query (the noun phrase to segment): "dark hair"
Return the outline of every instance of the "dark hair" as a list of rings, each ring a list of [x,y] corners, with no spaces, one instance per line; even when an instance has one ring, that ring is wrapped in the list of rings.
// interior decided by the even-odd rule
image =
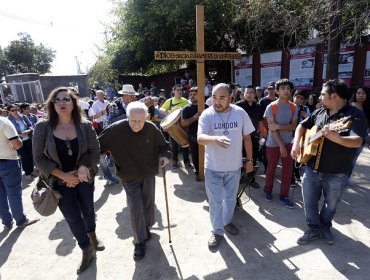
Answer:
[[[300,90],[296,90],[294,93],[293,97],[296,97],[298,95],[303,96],[301,97],[305,98],[305,96],[304,92]]]
[[[76,125],[80,123],[81,123],[82,118],[81,117],[81,108],[78,104],[78,100],[77,97],[74,92],[75,92],[73,88],[67,87],[59,87],[57,88],[56,88],[50,93],[46,102],[47,112],[47,118],[53,128],[55,128],[59,121],[59,117],[55,109],[55,107],[52,101],[60,92],[67,92],[72,101],[73,105],[72,115],[72,119],[75,124]]]
[[[8,104],[6,107],[7,111],[9,111],[13,108],[19,108],[19,106],[15,104]]]
[[[245,88],[248,89],[256,89],[251,85],[249,85]]]
[[[279,90],[279,88],[280,86],[289,85],[290,89],[292,90],[294,88],[293,83],[289,80],[285,78],[283,79],[278,80],[275,84],[275,89]]]
[[[323,84],[324,85],[322,86],[327,88],[327,93],[330,95],[334,93],[337,93],[338,96],[343,99],[348,100],[350,99],[350,96],[348,88],[344,81],[341,79],[331,79],[333,80],[329,80]]]
[[[365,93],[366,97],[365,102],[365,104],[370,97],[368,96],[370,96],[367,88],[363,87],[359,87],[354,91],[353,96],[353,102],[357,102],[356,94],[359,89],[362,89]]]
[[[25,102],[23,103],[19,106],[19,107],[21,111],[22,111],[28,107],[30,107],[30,104],[26,102]]]

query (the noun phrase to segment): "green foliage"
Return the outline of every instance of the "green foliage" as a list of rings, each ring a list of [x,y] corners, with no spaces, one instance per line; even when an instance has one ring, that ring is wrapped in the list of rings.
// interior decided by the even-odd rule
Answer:
[[[116,20],[114,25],[111,29],[112,38],[107,44],[106,55],[110,57],[111,67],[121,73],[134,73],[149,74],[168,71],[178,68],[185,62],[177,61],[155,61],[153,53],[157,50],[171,50],[192,51],[196,49],[195,10],[196,4],[203,4],[205,8],[205,51],[234,51],[239,50],[249,53],[256,51],[264,51],[281,48],[290,48],[298,46],[308,39],[313,29],[318,30],[321,37],[327,40],[329,32],[329,20],[333,13],[333,5],[339,2],[341,8],[336,15],[340,17],[341,23],[339,33],[343,39],[358,42],[365,31],[369,29],[369,5],[368,0],[332,0],[326,1],[316,0],[188,0],[122,0],[116,2],[113,12]],[[209,62],[205,66],[217,69],[221,71],[229,67],[227,62]],[[194,62],[186,62],[189,66],[194,67]]]
[[[4,74],[11,74],[31,72],[43,74],[49,72],[52,66],[53,59],[55,58],[55,51],[42,45],[35,45],[34,41],[32,40],[31,36],[26,33],[18,33],[19,40],[15,40],[10,42],[9,46],[6,47],[0,57],[0,66]]]
[[[112,63],[110,57],[106,55],[102,55],[90,70],[88,82],[89,85],[92,85],[95,81],[99,82],[100,85],[104,85],[108,82],[113,80],[119,74],[117,70],[112,69]]]

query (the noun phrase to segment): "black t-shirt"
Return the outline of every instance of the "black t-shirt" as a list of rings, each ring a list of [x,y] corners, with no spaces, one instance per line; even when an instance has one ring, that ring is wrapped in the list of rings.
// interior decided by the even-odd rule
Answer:
[[[263,98],[259,101],[259,105],[261,106],[262,114],[263,115],[268,105],[272,102],[276,100],[276,99],[273,100],[269,99],[267,96]]]
[[[250,104],[245,100],[243,100],[238,102],[234,105],[236,105],[242,108],[246,111],[250,118],[253,124],[255,129],[254,133],[257,133],[258,131],[259,125],[258,127],[258,122],[263,120],[263,117],[264,111],[262,111],[262,109],[260,105],[255,102],[252,103],[252,105],[248,105]]]
[[[195,115],[198,111],[198,105],[191,104],[187,104],[189,105],[184,106],[182,110],[182,119],[189,119]],[[188,134],[191,136],[195,137],[197,136],[198,124],[198,120],[195,121],[187,127]],[[207,104],[206,106],[205,104],[205,108],[208,108]]]
[[[365,139],[367,132],[367,122],[364,113],[355,107],[350,105],[344,105],[336,114],[329,116],[327,109],[321,108],[315,111],[307,118],[300,123],[305,129],[310,129],[315,125],[321,129],[325,125],[341,118],[350,116],[352,122],[348,130],[340,133],[341,136],[359,136]],[[348,148],[324,138],[322,152],[319,164],[318,171],[327,174],[337,174],[342,173],[349,175],[352,169],[352,161],[355,155],[357,148]],[[307,164],[312,170],[314,168],[316,160],[316,156],[313,156]]]

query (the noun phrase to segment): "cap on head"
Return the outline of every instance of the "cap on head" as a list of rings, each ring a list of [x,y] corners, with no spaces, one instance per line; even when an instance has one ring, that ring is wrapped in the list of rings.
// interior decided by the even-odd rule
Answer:
[[[276,82],[272,81],[270,82],[269,83],[267,88],[269,88],[267,89],[271,88],[275,89],[275,83]]]

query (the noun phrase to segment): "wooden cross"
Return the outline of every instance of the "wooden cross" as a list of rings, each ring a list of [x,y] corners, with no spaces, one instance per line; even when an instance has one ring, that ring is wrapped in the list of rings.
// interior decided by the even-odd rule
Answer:
[[[198,112],[202,112],[205,108],[204,98],[205,80],[205,68],[204,64],[205,60],[240,60],[242,54],[235,52],[205,52],[204,47],[204,5],[196,5],[196,52],[186,51],[155,51],[154,54],[155,60],[195,60],[197,63],[197,78],[198,108]],[[199,175],[200,179],[204,180],[204,146],[199,144]]]

